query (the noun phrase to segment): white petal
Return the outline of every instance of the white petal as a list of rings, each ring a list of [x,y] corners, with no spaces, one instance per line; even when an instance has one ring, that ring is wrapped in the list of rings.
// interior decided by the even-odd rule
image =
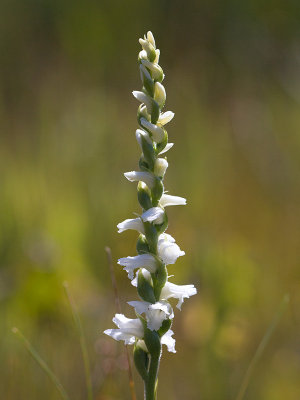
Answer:
[[[158,225],[162,224],[164,220],[164,210],[160,207],[153,207],[149,209],[142,214],[141,219],[145,222],[152,222]]]
[[[185,252],[180,250],[179,246],[175,243],[173,238],[169,235],[165,234],[161,234],[159,237],[158,242],[158,254],[159,256],[163,261],[166,265],[173,264],[175,263],[178,257],[185,255]]]
[[[128,180],[132,182],[137,181],[141,181],[145,183],[150,188],[152,188],[154,185],[155,180],[154,175],[149,172],[132,171],[124,173],[124,175]]]
[[[140,121],[143,127],[149,130],[155,142],[159,143],[163,140],[164,136],[164,130],[160,127],[148,121],[144,118],[141,118]]]
[[[160,55],[160,50],[158,49],[155,50],[156,56],[154,62],[154,63],[158,64]]]
[[[173,118],[175,114],[173,112],[169,111],[162,113],[159,117],[158,122],[163,125],[164,125],[170,122]]]
[[[145,50],[141,50],[139,53],[139,58],[142,59],[147,59],[147,52]]]
[[[142,314],[147,312],[148,308],[151,303],[144,301],[131,301],[127,303],[129,304],[129,305],[135,308],[135,309],[138,314]]]
[[[168,143],[164,148],[159,154],[160,155],[166,152],[172,148],[174,144],[175,143]]]
[[[137,338],[142,339],[144,334],[143,325],[139,319],[130,319],[126,317],[122,314],[116,314],[114,318],[113,317],[113,322],[117,325],[119,329],[109,329],[103,332],[116,340],[124,340],[125,344],[133,344]]]
[[[154,91],[154,100],[161,106],[159,107],[163,107],[165,103],[166,99],[166,92],[164,86],[159,82],[155,82]]]
[[[168,163],[166,159],[162,158],[157,158],[155,162],[154,169],[154,173],[155,175],[160,177],[163,178],[165,174],[166,170],[168,167]]]
[[[175,205],[186,205],[186,199],[182,197],[169,195],[167,194],[163,194],[160,199],[159,204],[163,207]]]
[[[184,301],[185,298],[189,298],[197,293],[197,289],[192,285],[177,285],[167,281],[161,292],[160,299],[162,300],[166,300],[170,298],[177,298],[178,302],[176,307],[181,310],[181,306]]]
[[[168,330],[161,338],[161,343],[166,345],[168,349],[169,353],[170,352],[176,353],[175,346],[175,339],[171,336],[175,333],[171,330]]]
[[[155,40],[153,35],[151,31],[148,31],[147,34],[147,39],[153,46],[154,48],[155,46]]]
[[[140,233],[144,233],[144,226],[142,221],[140,218],[137,218],[133,219],[127,219],[117,225],[118,231],[118,233],[121,233],[126,230],[136,230],[140,232]]]
[[[134,277],[134,270],[137,268],[143,267],[147,269],[149,272],[153,273],[156,271],[157,267],[157,261],[151,254],[147,253],[143,254],[132,257],[125,257],[121,258],[118,260],[118,264],[124,266],[124,270],[128,273],[128,277],[132,280]]]
[[[137,100],[146,105],[148,114],[151,114],[152,110],[152,102],[151,98],[144,93],[145,92],[137,91],[132,91],[133,95]]]

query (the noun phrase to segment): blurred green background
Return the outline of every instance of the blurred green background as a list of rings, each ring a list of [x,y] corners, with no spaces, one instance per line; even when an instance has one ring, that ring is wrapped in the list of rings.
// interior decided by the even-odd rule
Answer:
[[[291,301],[254,372],[246,398],[270,400],[300,400],[300,242],[300,112],[300,8],[297,0],[195,1],[155,0],[151,2],[111,0],[2,0],[0,4],[0,177],[1,185],[0,208],[0,379],[1,397],[7,400],[28,399],[60,399],[56,390],[11,331],[12,326],[18,326],[57,373],[73,400],[86,399],[82,357],[69,306],[61,283],[67,279],[79,309],[88,344],[96,400],[130,400],[123,345],[103,335],[101,331],[113,326],[111,319],[116,309],[104,248],[110,245],[114,259],[135,254],[136,232],[117,233],[116,224],[139,211],[134,184],[127,183],[122,173],[136,168],[140,151],[135,140],[137,102],[130,93],[141,88],[137,66],[138,38],[151,28],[161,51],[161,64],[166,75],[167,109],[175,112],[175,119],[168,127],[169,139],[176,144],[168,154],[169,167],[165,185],[171,194],[187,197],[188,207],[169,207],[169,230],[187,254],[169,269],[176,283],[195,283],[199,293],[184,304],[182,312],[177,311],[174,326],[177,355],[164,353],[159,382],[159,399],[222,400],[235,399],[242,379],[258,344],[270,324],[284,294],[289,292]],[[118,284],[124,313],[133,317],[132,311],[124,302],[136,299],[136,292],[121,269],[116,266]],[[143,398],[140,378],[135,374],[138,398]]]

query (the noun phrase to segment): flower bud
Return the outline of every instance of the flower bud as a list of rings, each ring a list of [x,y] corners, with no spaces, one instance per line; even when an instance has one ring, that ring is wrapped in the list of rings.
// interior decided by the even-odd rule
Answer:
[[[141,64],[140,67],[140,71],[141,79],[145,89],[146,89],[150,96],[153,97],[154,93],[154,83],[151,76],[149,72],[145,66]]]
[[[147,133],[139,129],[136,132],[136,138],[141,147],[146,163],[147,161],[148,167],[149,169],[153,170],[155,159],[155,151],[153,147],[153,144]]]
[[[148,354],[147,354],[139,343],[139,342],[141,342],[140,339],[134,347],[133,355],[135,367],[141,376],[145,382],[148,378],[147,366],[148,364]]]
[[[156,47],[155,44],[155,40],[153,35],[151,31],[148,31],[147,34],[147,40],[151,43],[154,48]]]
[[[164,129],[152,123],[151,123],[144,118],[141,118],[140,122],[143,128],[144,127],[152,136],[154,141],[158,143],[162,142],[164,138]]]
[[[142,65],[148,68],[151,72],[152,77],[155,81],[159,81],[160,82],[163,80],[164,76],[162,68],[157,64],[149,62],[147,59],[143,59],[145,60],[141,60]]]
[[[139,236],[136,245],[136,249],[138,254],[142,254],[149,253],[150,251],[146,237],[142,234],[140,235]]]
[[[137,188],[138,194],[138,199],[139,203],[144,210],[147,210],[151,208],[152,206],[151,197],[151,193],[148,187],[144,184],[145,183],[140,181],[138,184]]]
[[[164,86],[159,82],[155,82],[154,91],[154,99],[158,104],[160,108],[163,108],[164,105],[166,100],[166,92]]]
[[[157,158],[154,165],[154,174],[159,177],[163,178],[165,174],[166,170],[168,166],[168,163],[166,159],[162,158]]]
[[[161,348],[160,338],[157,332],[155,331],[151,331],[151,330],[147,328],[144,333],[144,340],[147,347],[152,358],[153,357],[157,358],[160,356]]]
[[[150,62],[153,62],[155,59],[156,58],[156,54],[154,46],[147,40],[143,39],[139,39],[139,42],[144,50],[146,51],[147,55],[148,58]]]
[[[140,268],[138,275],[138,280],[137,289],[138,293],[142,300],[146,301],[150,303],[155,303],[156,301],[154,294],[153,287],[150,282],[146,279],[141,269]]]

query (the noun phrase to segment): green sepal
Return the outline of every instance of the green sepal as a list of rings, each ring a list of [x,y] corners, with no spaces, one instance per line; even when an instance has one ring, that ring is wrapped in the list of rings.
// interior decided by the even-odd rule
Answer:
[[[166,130],[164,128],[164,136],[163,140],[159,143],[157,143],[156,150],[156,154],[158,154],[165,148],[168,143],[168,135]]]
[[[153,171],[154,165],[156,158],[155,149],[154,151],[153,145],[154,144],[150,143],[141,135],[141,145],[144,157],[149,167],[149,169]]]
[[[154,94],[154,82],[153,80],[148,78],[143,74],[143,82],[144,88],[149,96],[153,98]]]
[[[138,199],[139,203],[144,210],[147,210],[152,207],[151,194],[151,192],[148,187],[139,182],[137,187],[138,195]]]
[[[151,284],[144,276],[141,269],[140,268],[138,275],[138,280],[137,289],[138,293],[142,300],[152,303],[155,303],[156,301],[154,294],[153,288]]]
[[[166,266],[165,265],[161,263],[160,267],[157,270],[154,274],[154,293],[155,297],[157,300],[158,301],[160,297],[161,291],[165,284],[167,280],[168,275]]]
[[[167,228],[168,226],[168,217],[165,211],[164,214],[164,219],[163,223],[159,225],[155,225],[158,235],[159,234],[163,233]]]
[[[142,235],[139,235],[136,245],[136,249],[138,254],[142,254],[149,253],[150,251],[148,244],[148,243],[145,236],[141,234]]]
[[[150,117],[146,110],[147,110],[146,107],[143,109],[141,108],[143,107],[142,104],[138,107],[137,115],[137,119],[138,123],[142,128],[143,129],[144,129],[141,124],[140,120],[141,118],[145,118],[146,120],[150,121]]]
[[[153,99],[152,100],[152,106],[151,119],[151,123],[156,124],[158,120],[160,113],[160,108],[158,103]]]
[[[146,328],[144,331],[144,340],[147,347],[152,358],[153,357],[157,357],[157,359],[160,355],[161,349],[161,345],[160,338],[157,332],[155,331],[151,331],[150,329]]]
[[[145,172],[149,171],[149,166],[143,155],[142,155],[139,160],[139,167],[141,170],[142,171],[147,171]]]
[[[157,206],[160,199],[163,193],[164,187],[161,179],[157,177],[156,178],[154,186],[151,191],[152,197],[152,203],[153,207]]]
[[[145,382],[148,378],[147,368],[149,359],[148,354],[140,347],[136,345],[135,344],[133,352],[133,355],[135,366],[138,372],[141,376]]]
[[[159,330],[157,331],[160,337],[161,337],[170,329],[172,324],[172,320],[168,319],[167,319],[163,321],[161,326]]]
[[[150,44],[149,43],[149,47],[150,48],[146,49],[148,59],[150,62],[154,62],[155,58],[156,60],[156,55],[155,48]]]
[[[150,253],[156,254],[157,250],[158,235],[155,226],[149,222],[144,222],[145,235],[147,240],[150,251]]]

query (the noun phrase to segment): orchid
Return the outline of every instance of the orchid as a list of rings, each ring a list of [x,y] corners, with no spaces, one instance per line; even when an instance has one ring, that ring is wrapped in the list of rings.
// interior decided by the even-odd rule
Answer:
[[[177,285],[169,281],[167,266],[175,263],[177,259],[186,254],[180,248],[173,237],[165,232],[168,226],[168,220],[165,208],[170,206],[187,204],[185,198],[168,194],[164,189],[164,176],[169,165],[167,159],[163,155],[173,147],[173,143],[168,143],[168,135],[165,127],[173,118],[175,114],[171,111],[161,112],[166,102],[166,91],[162,83],[164,76],[163,71],[159,64],[160,51],[156,47],[153,35],[150,31],[139,42],[142,47],[138,57],[139,70],[143,86],[142,91],[133,91],[133,95],[140,103],[138,110],[138,119],[139,127],[134,134],[142,152],[139,162],[139,171],[126,172],[124,176],[131,182],[137,182],[138,200],[143,212],[135,218],[125,220],[117,225],[119,233],[129,230],[136,230],[139,234],[136,247],[138,255],[119,258],[118,262],[127,273],[132,285],[136,287],[140,300],[132,301],[127,303],[134,308],[137,318],[133,319],[128,318],[121,314],[116,314],[112,321],[117,325],[118,329],[108,329],[104,333],[129,345],[134,344],[134,360],[136,368],[144,381],[145,389],[145,400],[155,400],[157,396],[157,379],[163,344],[167,346],[168,351],[175,353],[175,340],[171,329],[174,313],[169,299],[178,299],[176,307],[180,309],[184,300],[196,294],[198,290],[192,285]]]

